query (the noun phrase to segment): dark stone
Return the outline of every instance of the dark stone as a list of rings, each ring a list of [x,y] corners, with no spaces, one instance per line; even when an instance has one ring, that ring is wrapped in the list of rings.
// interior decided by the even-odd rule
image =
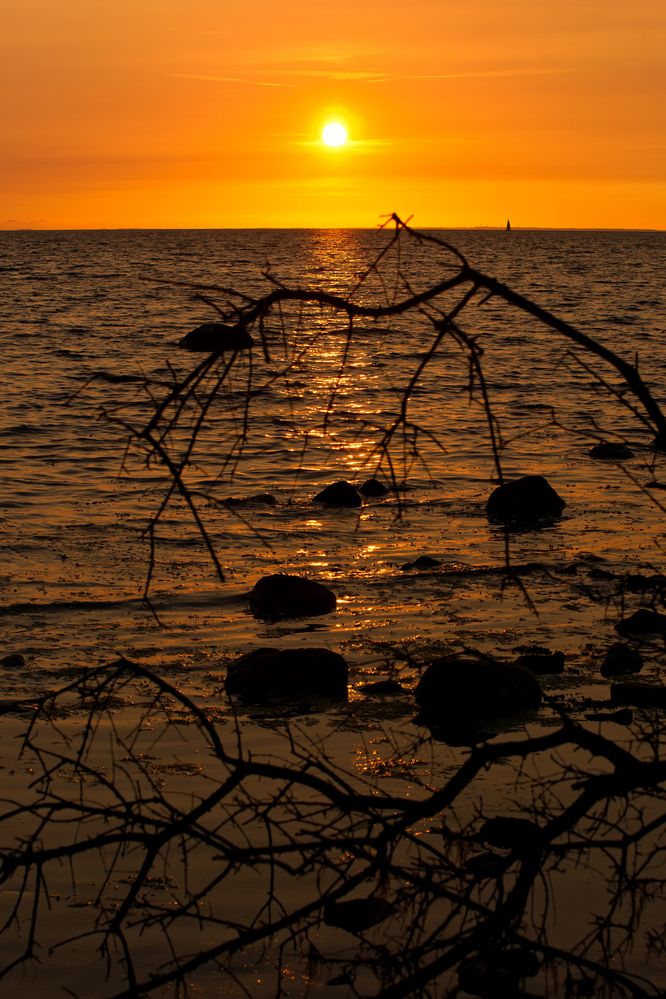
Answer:
[[[503,854],[499,854],[491,851],[487,851],[468,858],[463,865],[466,872],[476,877],[483,877],[494,878],[500,876],[506,869],[511,860]]]
[[[341,655],[325,648],[311,648],[279,649],[267,647],[255,650],[230,663],[227,668],[226,689],[228,693],[237,695],[249,702],[259,703],[269,700],[311,698],[320,698],[332,700],[345,700],[347,696],[348,665]]]
[[[639,573],[627,573],[622,580],[626,589],[631,592],[638,593],[652,592],[663,593],[666,588],[666,576],[659,574],[646,575]]]
[[[615,574],[611,571],[595,566],[594,566],[589,569],[589,578],[596,580],[610,580],[615,578]]]
[[[433,714],[424,710],[414,718],[414,724],[428,728],[432,740],[454,748],[475,746],[486,742],[493,737],[496,733],[481,729],[471,724],[468,725],[444,722],[439,719],[433,719]]]
[[[621,619],[615,626],[616,630],[623,635],[629,635],[633,634],[637,635],[666,632],[666,615],[657,612],[646,608],[641,608],[626,618]]]
[[[384,679],[365,683],[360,685],[359,689],[364,695],[392,696],[405,693],[405,689],[399,682],[389,679]]]
[[[529,999],[531,994],[524,991],[520,986],[521,980],[536,976],[542,967],[537,955],[523,947],[500,948],[494,947],[480,953],[461,962],[458,971],[458,987],[470,995],[488,999]]]
[[[628,673],[637,673],[643,668],[643,659],[640,653],[624,643],[615,641],[609,648],[600,669],[601,674],[606,678]]]
[[[15,669],[22,668],[26,665],[24,657],[18,653],[13,653],[1,658],[0,659],[0,668]]]
[[[423,555],[418,557],[412,564],[412,568],[425,569],[438,567],[441,563],[440,561],[427,555]]]
[[[628,459],[633,457],[634,453],[626,444],[613,442],[602,442],[592,447],[587,453],[590,457],[599,459],[620,460]]]
[[[529,475],[499,486],[492,492],[487,502],[486,510],[489,519],[513,527],[532,527],[544,522],[551,522],[561,515],[565,502],[541,475]]]
[[[324,923],[329,926],[339,927],[353,933],[361,932],[385,920],[393,911],[393,905],[384,899],[377,897],[372,896],[362,899],[354,899],[343,901],[330,901],[324,905]]]
[[[178,342],[178,347],[191,351],[211,353],[220,353],[245,350],[253,346],[253,339],[246,329],[215,322],[209,322],[201,325],[192,330]]]
[[[261,578],[255,585],[249,595],[250,607],[255,617],[270,620],[277,620],[309,616],[317,616],[329,613],[336,610],[336,597],[333,591],[324,584],[302,577],[285,574],[274,574]]]
[[[341,480],[327,486],[316,495],[314,497],[314,501],[323,503],[330,506],[345,507],[358,507],[362,505],[363,499],[362,495],[355,487],[345,480]]]
[[[467,723],[471,719],[483,719],[508,716],[520,711],[538,708],[541,702],[541,689],[538,682],[529,670],[519,666],[506,664],[495,661],[445,657],[432,663],[421,677],[415,692],[417,702],[421,708],[421,717],[433,721],[458,725]]]
[[[244,497],[229,497],[220,501],[222,505],[233,507],[235,506],[256,505],[273,506],[277,505],[277,499],[271,493],[259,493]]]
[[[508,849],[518,852],[523,852],[543,845],[543,834],[541,828],[531,820],[517,817],[505,817],[499,816],[490,819],[485,822],[480,831],[481,838],[492,846],[503,849]]]
[[[633,712],[628,708],[621,708],[615,711],[601,712],[603,711],[593,712],[586,712],[585,717],[589,721],[612,722],[624,725],[630,725],[633,721]]]
[[[527,650],[516,659],[514,665],[523,667],[536,674],[563,673],[565,666],[565,657],[563,652],[559,651],[551,651],[550,649],[538,646],[535,646]]]
[[[408,571],[414,569],[428,569],[437,567],[441,565],[441,561],[426,555],[422,555],[412,562],[405,563],[400,567],[402,571]]]
[[[666,686],[659,684],[645,683],[638,681],[619,681],[611,685],[611,705],[627,705],[642,707],[666,708]]]
[[[359,492],[364,496],[368,498],[373,498],[382,497],[388,494],[390,490],[381,482],[375,478],[370,478],[363,483],[359,488]]]

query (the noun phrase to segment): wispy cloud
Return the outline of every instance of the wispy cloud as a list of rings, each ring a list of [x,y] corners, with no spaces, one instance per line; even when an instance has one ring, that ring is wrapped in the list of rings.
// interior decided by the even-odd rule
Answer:
[[[348,82],[378,84],[410,80],[437,81],[492,78],[504,78],[559,75],[570,72],[560,68],[523,68],[480,70],[474,70],[465,72],[412,74],[408,73],[396,73],[359,69],[332,69],[328,66],[305,66],[306,62],[311,64],[313,60],[302,60],[301,64],[287,65],[282,61],[277,65],[263,65],[254,69],[266,76],[281,77],[277,80],[258,79],[253,75],[240,74],[233,76],[224,76],[212,74],[174,73],[168,74],[171,78],[272,88],[297,88],[300,84],[293,80],[316,79],[324,79],[339,82]],[[338,61],[330,57],[330,62]]]
[[[167,75],[171,78],[210,82],[229,83],[254,86],[274,88],[293,88],[299,86],[294,83],[258,80],[247,77],[220,76],[207,74],[171,73]]]

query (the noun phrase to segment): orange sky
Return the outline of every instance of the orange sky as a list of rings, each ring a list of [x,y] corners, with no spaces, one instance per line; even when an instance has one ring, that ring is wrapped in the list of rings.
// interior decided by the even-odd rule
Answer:
[[[0,168],[0,228],[372,226],[393,210],[423,226],[502,225],[508,215],[516,226],[666,228],[666,4],[661,0],[555,0],[549,5],[527,0],[339,0],[329,5],[308,0],[115,0],[0,0],[0,123],[3,149]],[[333,116],[346,123],[352,141],[341,150],[326,149],[319,139],[322,125]]]

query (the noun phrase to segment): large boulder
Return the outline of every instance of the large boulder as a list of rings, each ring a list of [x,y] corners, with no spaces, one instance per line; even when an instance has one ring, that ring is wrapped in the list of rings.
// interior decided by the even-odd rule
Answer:
[[[488,517],[491,521],[499,522],[511,527],[520,528],[538,526],[542,523],[552,522],[561,515],[565,502],[542,475],[528,475],[496,487],[488,499],[486,509]]]
[[[246,654],[229,664],[227,669],[226,688],[228,693],[240,696],[243,700],[258,703],[274,700],[287,699],[319,698],[331,700],[345,700],[347,696],[348,665],[342,656],[326,648],[310,648],[278,649],[265,646]]]
[[[414,693],[421,710],[421,717],[427,722],[457,725],[471,721],[510,716],[518,712],[539,708],[542,694],[538,681],[528,669],[495,661],[453,657],[443,657],[430,665],[422,676]]]
[[[316,495],[313,500],[330,506],[353,508],[362,506],[363,498],[358,489],[344,479],[327,486]]]
[[[183,349],[195,352],[218,353],[246,350],[253,346],[253,339],[246,329],[215,322],[207,322],[195,328],[179,341],[178,346]]]
[[[262,577],[249,593],[250,608],[255,617],[270,620],[276,620],[309,616],[317,616],[329,613],[336,610],[336,597],[334,592],[324,584],[303,577],[279,573]]]

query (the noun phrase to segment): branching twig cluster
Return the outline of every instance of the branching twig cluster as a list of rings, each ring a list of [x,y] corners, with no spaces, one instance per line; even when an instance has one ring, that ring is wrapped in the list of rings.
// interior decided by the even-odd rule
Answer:
[[[491,299],[535,321],[539,329],[562,341],[571,363],[578,365],[632,414],[632,418],[653,435],[657,449],[666,449],[666,417],[639,372],[638,367],[496,279],[474,268],[457,249],[434,235],[417,232],[393,215],[385,244],[346,296],[320,289],[287,286],[266,270],[269,292],[258,298],[219,285],[183,285],[218,315],[220,336],[184,375],[171,370],[172,383],[148,378],[139,380],[153,410],[149,418],[130,416],[124,406],[106,406],[102,414],[127,433],[129,449],[138,449],[148,466],[164,471],[168,484],[147,528],[150,557],[144,596],[148,599],[153,576],[158,528],[170,504],[178,497],[186,506],[220,579],[224,578],[222,558],[205,522],[204,504],[218,502],[211,485],[231,480],[246,451],[252,428],[252,405],[279,382],[287,386],[338,316],[346,325],[337,331],[340,361],[327,401],[322,400],[321,433],[330,431],[341,381],[361,323],[377,325],[417,320],[423,336],[430,329],[429,342],[417,359],[392,416],[386,423],[362,426],[375,439],[366,460],[369,472],[386,476],[400,504],[400,488],[414,462],[426,463],[424,444],[445,450],[436,429],[413,415],[417,387],[449,348],[466,364],[469,396],[483,407],[497,481],[503,482],[502,454],[504,443],[483,365],[484,350],[479,337],[463,329],[462,322]],[[443,278],[422,290],[414,290],[402,266],[406,243],[435,253]],[[221,411],[228,423],[216,434],[217,472],[204,483],[196,464],[198,451],[211,445],[204,441],[207,424]],[[610,383],[609,372],[621,376],[622,389]],[[385,271],[395,266],[395,282],[390,286]],[[390,336],[406,336],[404,328],[385,331]],[[228,516],[242,516],[238,510],[227,509]],[[602,361],[601,372],[592,365]]]

